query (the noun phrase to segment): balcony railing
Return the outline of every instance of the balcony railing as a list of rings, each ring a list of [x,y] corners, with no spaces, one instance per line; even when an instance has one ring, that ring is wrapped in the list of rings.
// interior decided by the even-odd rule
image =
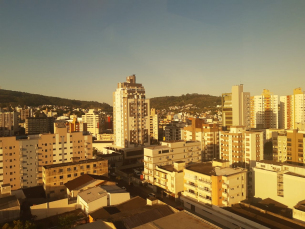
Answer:
[[[222,184],[222,188],[226,189],[230,186],[228,184],[224,183]]]
[[[197,189],[197,186],[193,185],[194,184],[185,183],[184,185],[187,187],[195,189]]]
[[[211,182],[210,181],[202,180],[199,179],[198,182],[200,182],[206,185],[210,186],[211,184]]]
[[[224,192],[222,192],[222,196],[226,198],[228,197],[228,193]]]
[[[185,192],[187,195],[188,196],[195,198],[197,198],[197,194],[195,193],[189,192],[187,189]]]
[[[211,204],[212,204],[212,201],[211,200],[206,198],[202,196],[198,196],[199,200],[200,201],[204,203]]]

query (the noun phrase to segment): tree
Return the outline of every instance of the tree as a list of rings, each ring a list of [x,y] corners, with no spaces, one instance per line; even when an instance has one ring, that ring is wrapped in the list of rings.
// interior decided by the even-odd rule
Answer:
[[[72,225],[77,218],[77,217],[71,214],[70,215],[66,215],[62,216],[59,217],[59,224],[60,228],[67,229],[67,228],[71,228]]]

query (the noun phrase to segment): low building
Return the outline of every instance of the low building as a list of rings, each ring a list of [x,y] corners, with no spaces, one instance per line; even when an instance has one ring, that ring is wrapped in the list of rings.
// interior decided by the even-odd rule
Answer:
[[[167,142],[161,142],[161,146],[154,146],[148,147],[144,149],[144,178],[147,183],[154,184],[154,178],[156,170],[156,166],[160,166],[171,165],[177,161],[182,161],[186,163],[195,162],[201,162],[201,153],[200,142],[192,141],[171,141]]]
[[[71,198],[76,198],[79,192],[87,189],[91,187],[94,187],[99,185],[105,181],[101,179],[95,179],[92,175],[88,174],[84,174],[72,180],[71,180],[64,184],[67,189],[67,195]],[[108,177],[104,177],[107,178],[108,181]]]
[[[172,165],[156,166],[156,171],[154,177],[154,182],[153,184],[163,189],[165,193],[166,194],[173,197],[177,198],[181,195],[180,194],[184,189],[184,182],[183,184],[184,175],[183,171],[185,167],[185,162],[181,161],[177,161]]]
[[[4,197],[0,198],[0,223],[3,223],[18,219],[20,216],[20,204],[16,196],[6,196],[8,197]]]
[[[115,185],[111,185],[113,186],[99,186],[93,187],[79,193],[77,198],[77,202],[79,206],[82,210],[88,214],[97,210],[103,207],[122,203],[130,199],[130,197],[129,193],[119,187]]]
[[[108,175],[108,161],[103,159],[90,159],[88,160],[78,161],[59,164],[47,165],[42,167],[42,174],[43,184],[46,194],[47,198],[61,198],[66,196],[66,188],[64,184],[65,183],[87,173],[97,175]]]
[[[255,197],[264,199],[269,198],[288,206],[290,209],[297,205],[298,202],[304,200],[305,180],[305,166],[295,165],[286,163],[282,163],[271,161],[264,160],[256,163],[258,164],[253,169],[254,173],[255,191]]]
[[[297,205],[293,207],[293,218],[299,220],[300,220],[305,222],[305,200],[301,200],[303,201],[300,201]]]
[[[224,166],[219,166],[220,163],[218,161],[215,163],[207,162],[203,163],[199,163],[191,164],[185,168],[184,173],[184,189],[183,196],[188,197],[194,200],[194,201],[212,205],[221,206],[230,206],[241,201],[246,199],[247,193],[247,170],[243,168],[233,168],[225,167],[226,163],[224,163]]]

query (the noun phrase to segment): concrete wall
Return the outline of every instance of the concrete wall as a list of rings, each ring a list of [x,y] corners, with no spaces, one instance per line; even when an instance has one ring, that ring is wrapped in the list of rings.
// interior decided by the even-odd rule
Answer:
[[[195,209],[195,212],[201,216],[206,217],[216,222],[217,222],[224,227],[232,229],[235,229],[240,227],[243,228],[251,229],[256,228],[266,229],[268,228],[264,226],[247,219],[225,210],[219,207],[212,205],[211,207],[207,205],[198,203],[196,200],[193,200],[189,198],[183,196],[182,195],[181,200],[183,200],[184,206],[187,209],[191,210],[191,205],[193,205],[193,209]]]
[[[305,212],[300,210],[294,209],[293,210],[293,219],[295,219],[300,220],[305,222]]]
[[[130,194],[126,192],[127,193],[112,193],[109,195],[110,201],[110,205],[116,205],[126,201],[130,199]]]
[[[260,169],[254,169],[255,173],[255,197],[265,199],[270,198],[283,204],[288,206],[289,208],[293,208],[299,201],[304,200],[305,181],[304,177],[285,174],[283,176],[283,197],[277,195],[277,174],[275,171],[271,171]]]
[[[0,210],[0,223],[3,223],[17,219],[20,217],[20,207],[18,206],[15,207],[3,209]]]
[[[58,201],[48,202],[43,204],[31,206],[31,211],[32,215],[36,215],[37,216],[36,220],[37,220],[60,214],[71,211],[75,210],[77,208],[77,204],[73,203],[74,204],[68,204],[68,199],[66,198],[67,199],[56,200]]]

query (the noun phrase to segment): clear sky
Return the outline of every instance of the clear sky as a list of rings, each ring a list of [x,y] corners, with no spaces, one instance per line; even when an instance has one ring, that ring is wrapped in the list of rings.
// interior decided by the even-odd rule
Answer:
[[[118,82],[124,82],[129,75],[136,74],[138,82],[143,84],[148,98],[162,96],[179,95],[189,93],[209,94],[218,96],[225,92],[231,92],[231,85],[244,84],[244,90],[254,95],[261,94],[263,89],[268,89],[275,94],[280,95],[292,94],[293,89],[299,87],[305,90],[305,0],[136,0],[108,0],[1,0],[0,5],[0,88],[73,99],[98,101],[112,104],[112,93],[116,88]]]

